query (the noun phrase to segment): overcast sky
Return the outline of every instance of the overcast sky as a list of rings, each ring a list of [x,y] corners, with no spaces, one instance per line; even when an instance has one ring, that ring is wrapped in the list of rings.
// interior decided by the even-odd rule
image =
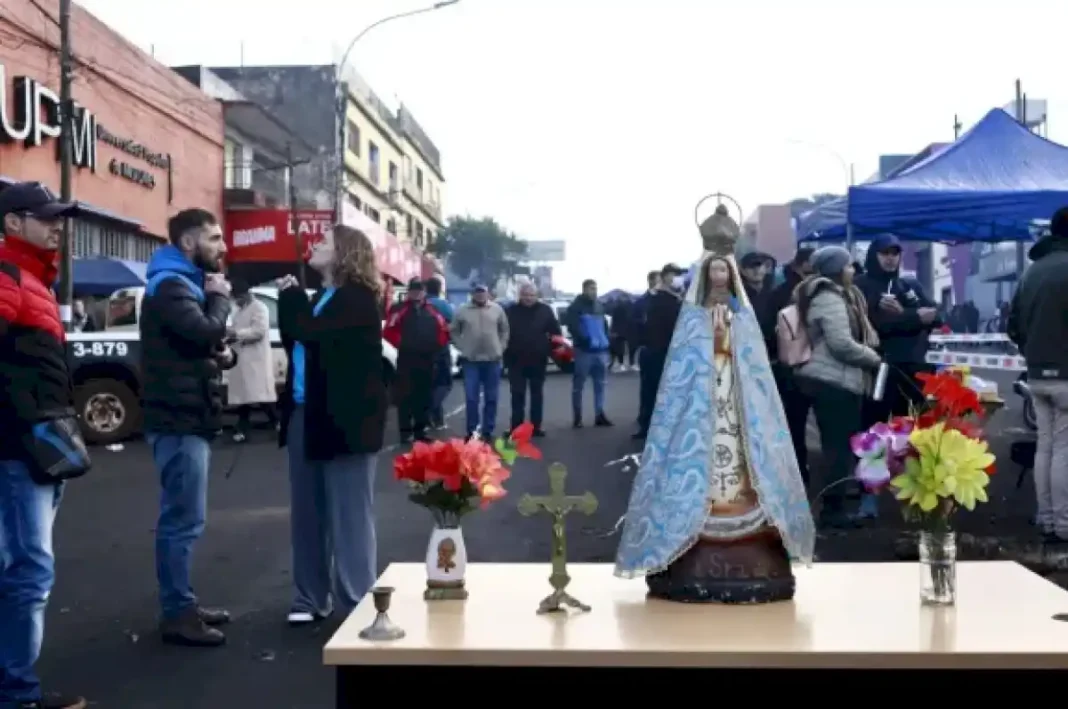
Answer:
[[[693,207],[702,195],[723,190],[738,199],[747,215],[755,206],[824,191],[840,191],[848,176],[841,162],[856,163],[858,180],[874,172],[878,154],[916,152],[931,142],[952,140],[954,113],[968,126],[991,108],[1011,102],[1017,77],[1030,97],[1050,100],[1051,138],[1068,143],[1068,82],[1063,74],[1068,3],[1039,0],[896,0],[462,0],[456,6],[379,26],[357,44],[349,59],[386,102],[404,101],[441,150],[446,181],[446,212],[491,215],[526,239],[566,239],[568,260],[556,269],[558,283],[573,288],[584,277],[598,278],[604,291],[612,287],[640,288],[644,272],[669,260],[690,261],[699,254]],[[220,65],[330,63],[363,27],[386,15],[427,5],[420,0],[203,0],[82,0],[81,4],[164,63]]]

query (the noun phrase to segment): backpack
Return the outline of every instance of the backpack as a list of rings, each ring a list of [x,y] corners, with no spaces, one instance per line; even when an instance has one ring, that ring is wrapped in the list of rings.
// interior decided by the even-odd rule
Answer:
[[[402,321],[401,326],[400,349],[414,353],[425,354],[431,354],[435,353],[448,343],[448,328],[442,316],[436,310],[429,306],[423,307],[412,307]]]
[[[790,305],[779,311],[777,317],[776,330],[779,362],[792,367],[797,367],[805,364],[812,358],[812,347],[807,331],[800,319],[800,312],[797,305]]]

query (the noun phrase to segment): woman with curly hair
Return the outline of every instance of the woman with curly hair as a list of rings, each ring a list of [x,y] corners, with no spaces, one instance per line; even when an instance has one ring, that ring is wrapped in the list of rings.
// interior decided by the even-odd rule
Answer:
[[[378,301],[382,288],[371,242],[362,232],[339,224],[313,249],[308,264],[322,275],[323,287],[310,298],[291,275],[279,281],[279,330],[290,361],[282,404],[281,446],[288,446],[291,499],[291,536],[295,598],[288,617],[291,625],[307,624],[328,616],[336,603],[346,615],[370,589],[376,577],[376,542],[373,508],[373,493],[377,456],[382,447],[387,408],[387,393],[382,364],[382,334]]]

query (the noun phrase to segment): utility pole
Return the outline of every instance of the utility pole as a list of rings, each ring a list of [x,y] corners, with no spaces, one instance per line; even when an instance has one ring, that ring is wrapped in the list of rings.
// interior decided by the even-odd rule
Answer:
[[[59,0],[60,53],[60,108],[59,112],[60,136],[60,199],[65,202],[70,202],[72,198],[72,140],[73,136],[72,63],[71,36],[70,22],[71,16],[71,0]],[[72,233],[72,222],[70,216],[63,219],[62,239],[60,246],[60,278],[59,309],[65,330],[70,331],[72,326],[73,276]]]
[[[961,130],[962,128],[962,124],[957,114],[955,114],[954,119],[954,126],[953,124],[954,131],[954,140],[959,139]]]
[[[299,225],[296,212],[297,208],[297,195],[294,176],[295,163],[291,144],[287,143],[286,150],[286,161],[288,184],[289,222],[289,229],[294,236],[296,261],[298,270],[298,280],[301,288],[306,288],[306,273],[304,255],[304,244],[299,231]]]
[[[1017,79],[1015,83],[1016,100],[1016,115],[1013,117],[1026,128],[1026,95],[1023,91],[1021,79]],[[1021,278],[1026,266],[1026,243],[1021,240],[1016,242],[1016,277],[1013,290],[1019,285]]]

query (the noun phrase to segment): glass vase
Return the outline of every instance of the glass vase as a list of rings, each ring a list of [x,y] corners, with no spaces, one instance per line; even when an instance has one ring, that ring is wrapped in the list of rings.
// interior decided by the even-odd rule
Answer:
[[[919,537],[920,600],[923,605],[942,606],[954,606],[956,601],[957,563],[957,545],[955,533],[951,531],[921,531]]]

